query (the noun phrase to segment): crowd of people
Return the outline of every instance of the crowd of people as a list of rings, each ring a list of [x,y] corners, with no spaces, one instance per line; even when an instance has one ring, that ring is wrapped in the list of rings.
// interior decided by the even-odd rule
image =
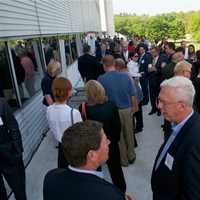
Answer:
[[[47,118],[50,130],[58,143],[58,168],[50,171],[45,176],[43,192],[44,200],[63,199],[72,199],[76,200],[85,199],[114,199],[118,200],[123,199],[131,200],[136,198],[128,196],[126,189],[126,182],[122,168],[134,164],[136,157],[135,149],[137,145],[135,134],[142,133],[144,125],[143,118],[143,107],[150,102],[151,108],[149,115],[157,114],[158,118],[162,114],[164,118],[162,127],[164,132],[162,145],[158,152],[152,171],[151,183],[153,194],[153,200],[200,200],[200,174],[199,170],[200,164],[200,137],[199,133],[200,127],[200,89],[200,51],[195,52],[193,44],[188,46],[182,41],[180,46],[176,47],[175,43],[164,40],[156,44],[150,44],[144,37],[127,41],[116,37],[112,39],[108,37],[103,39],[98,38],[95,42],[95,51],[91,51],[91,47],[88,43],[83,45],[83,55],[78,58],[78,69],[85,84],[85,90],[86,100],[80,104],[79,110],[67,105],[72,94],[72,85],[67,78],[57,76],[60,68],[60,63],[56,61],[49,63],[46,74],[41,83],[44,98],[43,103],[47,108]],[[113,185],[103,179],[102,166],[105,162],[107,164]],[[4,119],[2,114],[0,120],[1,126],[7,123]],[[22,200],[14,190],[16,200]],[[6,195],[0,191],[3,195],[2,199],[4,200]],[[4,155],[0,150],[0,156]]]
[[[109,141],[109,148],[108,158],[103,161],[107,163],[113,184],[123,194],[123,198],[130,199],[132,198],[126,194],[126,183],[122,169],[122,166],[127,167],[135,162],[136,156],[135,149],[137,145],[135,134],[143,131],[143,113],[142,108],[150,102],[151,108],[149,115],[155,114],[164,116],[163,128],[164,134],[163,139],[164,141],[158,154],[152,172],[152,183],[153,199],[178,199],[182,196],[187,199],[198,199],[200,196],[198,182],[199,175],[197,168],[200,164],[195,158],[199,158],[199,153],[198,136],[197,132],[198,128],[199,108],[198,81],[200,68],[198,55],[200,51],[194,52],[194,47],[190,44],[187,49],[183,41],[180,47],[176,47],[173,42],[164,41],[159,44],[150,44],[142,37],[140,41],[132,41],[128,42],[117,38],[97,39],[95,44],[96,50],[91,52],[91,47],[88,43],[83,45],[83,55],[78,58],[78,68],[82,78],[85,83],[86,95],[86,100],[80,105],[79,109],[81,117],[79,125],[88,127],[89,133],[89,124],[94,120],[100,122],[107,138]],[[57,175],[55,170],[48,173],[45,179],[44,189],[44,195],[46,199],[51,199],[50,197],[59,195],[59,187],[55,193],[50,191],[54,186],[53,179],[61,178],[61,174],[67,173],[66,170]],[[68,157],[67,151],[64,151],[65,166],[68,166],[68,176],[72,173],[78,172],[81,177],[86,173],[93,173],[94,168],[89,172],[90,168],[86,167],[90,161],[86,159],[85,163],[81,165],[73,165]],[[77,179],[65,195],[71,196],[76,184],[80,186],[81,181]],[[99,163],[95,168],[95,174],[98,178],[101,171],[101,166]],[[186,174],[194,187],[189,186],[183,177]],[[185,154],[191,162],[186,164],[182,163]],[[57,109],[53,114],[58,117],[62,112]],[[97,194],[95,188],[87,198]],[[185,139],[182,135],[187,134],[191,131],[194,132]],[[189,169],[191,166],[197,176],[193,176]],[[69,113],[64,116],[69,119],[69,115],[72,109],[65,110]],[[66,147],[62,140],[59,150]],[[67,124],[71,124],[73,129],[75,126],[70,119],[70,123],[65,123],[67,129]],[[112,188],[104,198],[108,200]],[[54,119],[59,127],[59,117]],[[83,192],[84,185],[79,190],[81,195]],[[55,104],[48,106],[48,112]],[[189,150],[187,155],[180,151],[184,151]],[[71,144],[75,152],[76,147]],[[75,200],[80,198],[75,195]],[[168,181],[162,183],[165,178]],[[90,156],[89,151],[86,157]],[[97,195],[101,199],[102,195]],[[195,190],[197,192],[190,193]]]

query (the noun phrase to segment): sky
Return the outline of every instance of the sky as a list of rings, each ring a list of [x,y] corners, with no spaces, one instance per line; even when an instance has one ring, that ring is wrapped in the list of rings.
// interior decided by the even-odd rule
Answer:
[[[200,0],[113,0],[114,15],[115,14],[117,14],[125,12],[128,13],[135,13],[138,15],[146,14],[149,15],[154,15],[176,11],[176,12],[183,11],[200,10]]]

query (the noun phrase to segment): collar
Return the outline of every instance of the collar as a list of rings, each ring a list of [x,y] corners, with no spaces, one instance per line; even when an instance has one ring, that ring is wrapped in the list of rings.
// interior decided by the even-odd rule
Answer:
[[[192,112],[183,120],[179,123],[178,124],[172,123],[172,128],[173,132],[174,132],[178,133],[184,125],[189,119],[193,114],[194,112],[192,109]]]
[[[93,170],[87,170],[73,167],[70,165],[69,164],[68,168],[73,171],[76,172],[82,173],[91,174],[103,179],[104,177],[103,173],[99,171]]]
[[[141,56],[142,58],[145,54],[145,51]]]

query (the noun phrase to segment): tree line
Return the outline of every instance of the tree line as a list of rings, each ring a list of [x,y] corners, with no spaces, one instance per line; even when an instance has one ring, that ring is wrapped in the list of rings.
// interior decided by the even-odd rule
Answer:
[[[139,16],[135,14],[128,14],[124,13],[117,15],[116,14],[114,18],[115,24],[115,28],[116,32],[127,35],[131,36],[136,35],[143,35],[152,41],[166,37],[176,40],[185,38],[185,34],[190,34],[194,40],[200,41],[200,9],[199,11],[183,12],[178,12],[180,13],[174,12],[153,16],[145,15]]]

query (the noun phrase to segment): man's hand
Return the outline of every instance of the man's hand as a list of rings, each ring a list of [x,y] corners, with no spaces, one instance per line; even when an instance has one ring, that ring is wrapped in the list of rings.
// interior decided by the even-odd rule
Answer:
[[[138,106],[137,97],[136,96],[132,96],[131,99],[132,104],[131,111],[133,113],[137,112],[138,110]]]
[[[136,198],[134,197],[129,196],[131,195],[125,194],[125,199],[128,200],[136,200]]]

